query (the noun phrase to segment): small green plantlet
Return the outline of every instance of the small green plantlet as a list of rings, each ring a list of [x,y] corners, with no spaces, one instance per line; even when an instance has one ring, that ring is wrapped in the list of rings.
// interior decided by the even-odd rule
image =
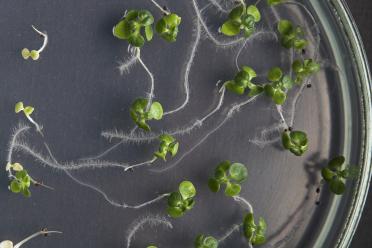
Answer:
[[[36,127],[37,131],[41,133],[41,131],[42,127],[36,122],[35,122],[31,116],[35,109],[31,106],[27,106],[25,107],[23,102],[17,102],[15,106],[15,113],[18,113],[16,114],[23,112],[26,118]]]
[[[31,195],[30,187],[31,185],[32,180],[30,176],[28,174],[26,170],[22,169],[22,170],[17,171],[14,177],[11,178],[13,178],[10,183],[9,190],[14,193],[21,193],[26,197],[30,197]]]
[[[285,3],[285,0],[267,0],[268,5],[271,6],[279,5],[280,4]]]
[[[246,66],[243,66],[241,71],[239,71],[233,80],[228,81],[224,84],[227,90],[228,90],[239,95],[241,95],[245,93],[246,89],[250,90],[248,95],[252,97],[253,96],[258,95],[263,92],[263,86],[254,84],[252,81],[257,75],[255,71],[250,67]]]
[[[147,248],[158,248],[156,246],[150,245],[151,246],[147,246]]]
[[[41,52],[44,50],[47,45],[48,41],[48,37],[46,33],[44,32],[39,31],[38,29],[33,26],[32,27],[36,33],[37,32],[42,38],[43,36],[44,40],[43,44],[41,48],[37,50],[31,50],[31,51],[27,48],[23,48],[21,52],[22,57],[26,60],[30,58],[35,61],[36,59],[37,61],[40,57]]]
[[[47,236],[50,234],[55,234],[53,233],[61,234],[61,232],[57,231],[49,231],[46,229],[44,229],[27,237],[25,239],[14,245],[12,241],[8,240],[7,240],[0,242],[0,248],[19,248],[26,243],[32,239],[38,236],[45,235],[43,236]]]
[[[261,15],[259,9],[255,5],[251,5],[247,7],[243,2],[242,4],[233,9],[229,14],[229,19],[221,26],[220,30],[224,35],[229,36],[234,36],[239,35],[243,30],[243,35],[247,38],[251,36],[255,32],[256,28],[256,24],[261,20]]]
[[[194,247],[197,248],[218,248],[219,243],[218,240],[211,236],[198,235],[194,243]]]
[[[169,152],[172,157],[173,157],[177,154],[179,146],[179,144],[173,136],[166,134],[164,134],[159,137],[160,142],[160,146],[158,151],[154,153],[154,155],[155,157],[163,159],[165,161],[166,161],[166,157]]]
[[[295,27],[289,20],[280,20],[278,24],[278,31],[281,37],[280,36],[282,46],[288,49],[290,48],[294,48],[295,50],[299,52],[306,48],[308,44],[307,40],[302,37],[304,37],[304,33],[303,28],[299,26]]]
[[[327,166],[322,169],[321,173],[324,181],[328,183],[330,191],[334,193],[335,194],[340,195],[344,193],[346,188],[345,182],[347,179],[351,179],[355,178],[359,175],[359,171],[357,167],[346,166],[346,167],[343,166],[345,162],[345,157],[343,156],[338,156],[329,161],[329,162]]]
[[[147,41],[151,41],[153,37],[153,30],[152,25],[154,22],[154,17],[149,11],[145,10],[129,10],[125,15],[113,29],[113,35],[120,39],[126,40],[132,45],[136,47],[142,47],[145,43],[145,39],[143,35],[143,30]]]
[[[320,64],[316,62],[311,59],[306,59],[302,61],[300,60],[295,60],[292,65],[292,67],[296,75],[295,82],[297,84],[301,84],[306,77],[308,77],[313,74],[316,73],[320,70]]]
[[[164,39],[169,42],[174,42],[176,41],[179,30],[179,26],[181,23],[181,17],[176,14],[172,13],[167,15],[166,15],[159,20],[156,25],[156,30],[159,35]]]
[[[178,191],[171,193],[168,198],[168,203],[167,212],[171,217],[176,218],[183,216],[186,212],[192,209],[195,204],[195,202],[194,198],[196,194],[196,190],[192,182],[188,181],[183,181],[179,186],[179,187]]]
[[[291,89],[293,86],[293,82],[290,76],[286,75],[284,75],[282,71],[279,67],[276,67],[271,69],[268,73],[268,79],[271,83],[264,85],[264,90],[267,96],[271,97],[274,102],[278,105],[283,105],[287,98],[287,90]]]
[[[292,153],[297,156],[302,156],[308,149],[308,140],[307,135],[305,132],[299,131],[293,131],[285,130],[282,136],[282,143],[284,148],[288,150]]]
[[[254,217],[253,213],[248,213],[245,217],[243,223],[244,235],[246,238],[253,246],[257,245],[261,245],[265,243],[266,239],[265,235],[267,227],[265,220],[263,218],[259,218],[258,224],[255,223]]]
[[[163,114],[163,110],[162,105],[158,102],[153,102],[149,108],[148,107],[148,101],[147,99],[139,98],[141,99],[136,99],[131,106],[130,111],[130,115],[133,120],[138,126],[139,127],[147,131],[150,131],[151,129],[149,125],[146,122],[153,119],[158,120],[162,119]]]
[[[208,184],[209,187],[212,192],[218,192],[223,184],[226,185],[225,190],[225,195],[231,197],[239,195],[241,190],[241,184],[246,180],[248,176],[248,171],[244,164],[238,163],[232,163],[229,161],[224,161],[217,166],[215,170],[214,177],[209,179]]]

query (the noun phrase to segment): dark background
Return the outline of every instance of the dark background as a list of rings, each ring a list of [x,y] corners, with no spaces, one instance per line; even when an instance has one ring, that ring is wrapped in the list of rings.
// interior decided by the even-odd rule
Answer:
[[[356,22],[364,42],[365,48],[370,62],[372,58],[372,34],[371,30],[372,24],[372,0],[347,0],[347,2]],[[372,247],[372,233],[371,229],[372,223],[372,192],[370,192],[360,223],[351,246],[353,248],[359,248],[363,247],[367,248]]]

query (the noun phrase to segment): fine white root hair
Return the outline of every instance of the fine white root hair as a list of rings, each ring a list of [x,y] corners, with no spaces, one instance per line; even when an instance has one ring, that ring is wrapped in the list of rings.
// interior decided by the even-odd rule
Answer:
[[[222,243],[230,237],[236,232],[239,231],[242,225],[234,224],[236,225],[233,225],[219,240],[218,238],[218,243]]]
[[[226,14],[230,12],[230,11],[226,9],[220,4],[218,0],[209,0],[209,1],[214,7],[218,9],[218,11],[219,11]]]
[[[150,142],[158,138],[162,134],[168,134],[178,136],[184,135],[189,133],[193,130],[202,126],[205,121],[219,111],[223,105],[225,94],[225,87],[222,86],[219,100],[217,105],[214,109],[199,120],[194,121],[194,123],[184,128],[178,129],[171,131],[164,131],[160,133],[147,133],[133,134],[132,132],[128,134],[121,131],[116,130],[110,131],[103,131],[101,135],[109,140],[114,139],[119,139],[125,142],[141,143],[146,142]]]
[[[119,64],[118,69],[121,75],[125,74],[130,72],[131,67],[138,63],[138,53],[136,48],[129,46],[128,47],[128,51],[130,52],[130,56],[129,58],[124,60],[124,61],[119,62]]]
[[[127,235],[126,240],[127,238],[126,248],[130,248],[132,241],[135,237],[135,235],[139,230],[143,229],[145,225],[149,225],[151,227],[156,227],[161,225],[162,226],[168,229],[172,229],[174,227],[173,226],[169,220],[164,217],[160,216],[154,216],[150,215],[150,216],[143,217],[135,221],[130,227],[127,232]]]
[[[206,134],[203,138],[186,152],[177,160],[172,164],[162,169],[156,170],[151,170],[154,172],[161,173],[169,170],[173,168],[179,164],[182,160],[190,154],[197,148],[202,144],[213,134],[221,128],[228,120],[232,118],[234,114],[240,110],[240,108],[246,105],[255,101],[260,95],[256,95],[256,96],[250,98],[242,103],[236,104],[230,109],[224,119],[213,129]]]
[[[37,50],[39,54],[40,53],[43,52],[46,47],[48,43],[48,36],[46,32],[42,32],[37,29],[33,24],[32,26],[33,30],[40,35],[44,39],[43,42],[42,47],[41,45],[40,49]]]

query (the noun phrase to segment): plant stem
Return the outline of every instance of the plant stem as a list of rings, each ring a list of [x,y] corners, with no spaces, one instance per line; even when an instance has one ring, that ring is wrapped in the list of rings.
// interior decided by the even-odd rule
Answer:
[[[248,209],[247,210],[251,213],[253,213],[253,208],[251,204],[244,198],[240,196],[234,196],[233,199],[239,203],[244,207]]]
[[[39,50],[38,49],[38,53],[41,53],[46,47],[48,43],[48,34],[47,36],[46,32],[42,32],[37,29],[33,24],[32,27],[34,30],[36,32],[41,36],[44,38],[43,44]]]
[[[166,15],[168,15],[171,13],[167,11],[163,8],[154,0],[150,0],[160,11]]]
[[[55,233],[62,234],[62,232],[56,231],[48,231],[42,230],[40,231],[35,233],[29,236],[15,245],[13,248],[18,248],[20,247],[27,242],[32,239],[36,237],[41,235],[45,235]]]

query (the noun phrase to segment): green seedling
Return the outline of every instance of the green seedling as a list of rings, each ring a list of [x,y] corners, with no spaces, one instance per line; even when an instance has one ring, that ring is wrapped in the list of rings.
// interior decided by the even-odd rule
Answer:
[[[285,130],[282,136],[282,143],[284,148],[292,153],[297,156],[302,156],[308,149],[308,140],[307,135],[305,132],[299,131],[295,131]]]
[[[31,195],[30,187],[33,185],[34,186],[42,186],[49,189],[53,189],[52,188],[37,181],[32,178],[20,163],[7,163],[6,168],[6,170],[8,173],[10,181],[9,190],[14,193],[17,194],[19,193],[26,197],[30,197]]]
[[[26,118],[36,127],[37,131],[41,133],[41,131],[42,127],[36,122],[35,122],[31,116],[35,109],[31,106],[24,106],[24,103],[22,102],[17,102],[15,106],[15,113],[18,113],[16,114],[23,112]]]
[[[291,21],[287,20],[280,20],[278,24],[278,31],[280,35],[280,38],[282,46],[288,49],[290,48],[294,48],[295,50],[299,52],[306,48],[308,44],[308,42],[304,37],[304,32],[301,26],[294,26]]]
[[[225,185],[225,195],[231,197],[239,195],[241,190],[241,184],[246,180],[248,176],[248,171],[244,164],[238,163],[232,163],[229,161],[224,161],[217,166],[215,170],[214,177],[210,178],[208,182],[209,189],[213,192],[218,192],[221,188],[222,185]]]
[[[320,64],[316,62],[312,59],[306,59],[302,61],[300,60],[295,60],[292,65],[293,71],[294,71],[296,75],[295,82],[297,84],[302,84],[303,80],[308,77],[315,73],[317,73],[320,69]]]
[[[176,14],[173,13],[169,13],[171,14],[166,15],[159,20],[156,25],[156,30],[159,35],[164,39],[169,42],[174,42],[176,41],[179,30],[179,26],[181,23],[181,17]]]
[[[229,19],[221,26],[220,30],[224,35],[229,36],[234,36],[238,35],[243,32],[244,37],[248,38],[255,32],[256,28],[256,24],[261,20],[261,16],[260,12],[255,5],[246,6],[243,1],[242,4],[233,9],[229,14]]]
[[[195,202],[194,198],[196,194],[196,190],[192,182],[188,181],[183,181],[179,186],[179,187],[178,191],[171,193],[168,198],[168,203],[167,212],[171,217],[176,218],[181,217],[188,211],[192,209],[195,204]]]
[[[147,131],[150,131],[151,129],[147,122],[148,121],[153,119],[158,120],[162,119],[163,114],[163,110],[162,105],[158,102],[153,102],[149,107],[148,105],[148,101],[147,99],[139,98],[141,99],[136,99],[131,106],[130,111],[130,113],[131,117],[136,124],[141,128]]]
[[[22,57],[26,60],[30,58],[35,61],[36,59],[37,61],[40,57],[40,54],[43,52],[46,47],[48,43],[48,37],[46,33],[44,32],[39,31],[38,29],[33,26],[32,27],[34,30],[36,32],[44,39],[43,44],[41,48],[37,50],[31,50],[31,51],[27,48],[23,48],[21,52]]]
[[[239,95],[243,95],[248,88],[250,90],[249,91],[248,95],[252,97],[253,96],[261,94],[263,91],[263,86],[255,84],[252,81],[257,75],[255,71],[250,67],[246,66],[243,66],[241,71],[239,71],[233,80],[228,81],[224,84],[227,90],[228,90]]]
[[[119,22],[119,23],[114,26],[113,31],[114,36],[120,39],[127,40],[132,46],[137,47],[142,47],[145,43],[145,36],[147,41],[151,41],[153,37],[153,29],[152,25],[154,22],[154,17],[149,11],[145,10],[129,10],[124,16]]]
[[[169,152],[172,157],[173,157],[177,154],[179,146],[179,144],[173,136],[166,134],[164,134],[159,137],[160,142],[160,146],[158,151],[154,153],[154,155],[155,157],[163,159],[165,161],[166,161],[166,157]]]
[[[211,236],[199,235],[198,235],[194,243],[194,247],[197,248],[218,248],[219,243],[218,240]]]
[[[340,195],[344,193],[346,188],[345,182],[347,179],[351,179],[355,178],[359,175],[359,171],[357,167],[351,166],[344,166],[345,162],[345,157],[343,156],[338,156],[329,161],[329,162],[326,167],[323,168],[321,172],[323,179],[329,186],[330,191],[335,194]]]
[[[47,236],[50,234],[61,234],[61,232],[57,231],[49,231],[46,229],[44,229],[27,237],[25,239],[14,245],[12,241],[8,240],[2,241],[0,244],[0,248],[19,248],[26,243],[32,239],[38,236],[44,235],[42,236]]]
[[[267,226],[265,221],[263,218],[259,218],[258,224],[255,223],[254,217],[253,213],[248,213],[245,217],[243,223],[244,235],[246,238],[253,246],[260,245],[264,244],[266,241],[265,233],[266,233]]]
[[[280,105],[284,104],[287,98],[287,91],[293,87],[293,82],[290,76],[286,75],[284,75],[282,70],[278,67],[275,67],[270,70],[268,74],[268,80],[271,82],[264,86],[264,90],[267,96],[269,96],[276,103],[274,104]]]

